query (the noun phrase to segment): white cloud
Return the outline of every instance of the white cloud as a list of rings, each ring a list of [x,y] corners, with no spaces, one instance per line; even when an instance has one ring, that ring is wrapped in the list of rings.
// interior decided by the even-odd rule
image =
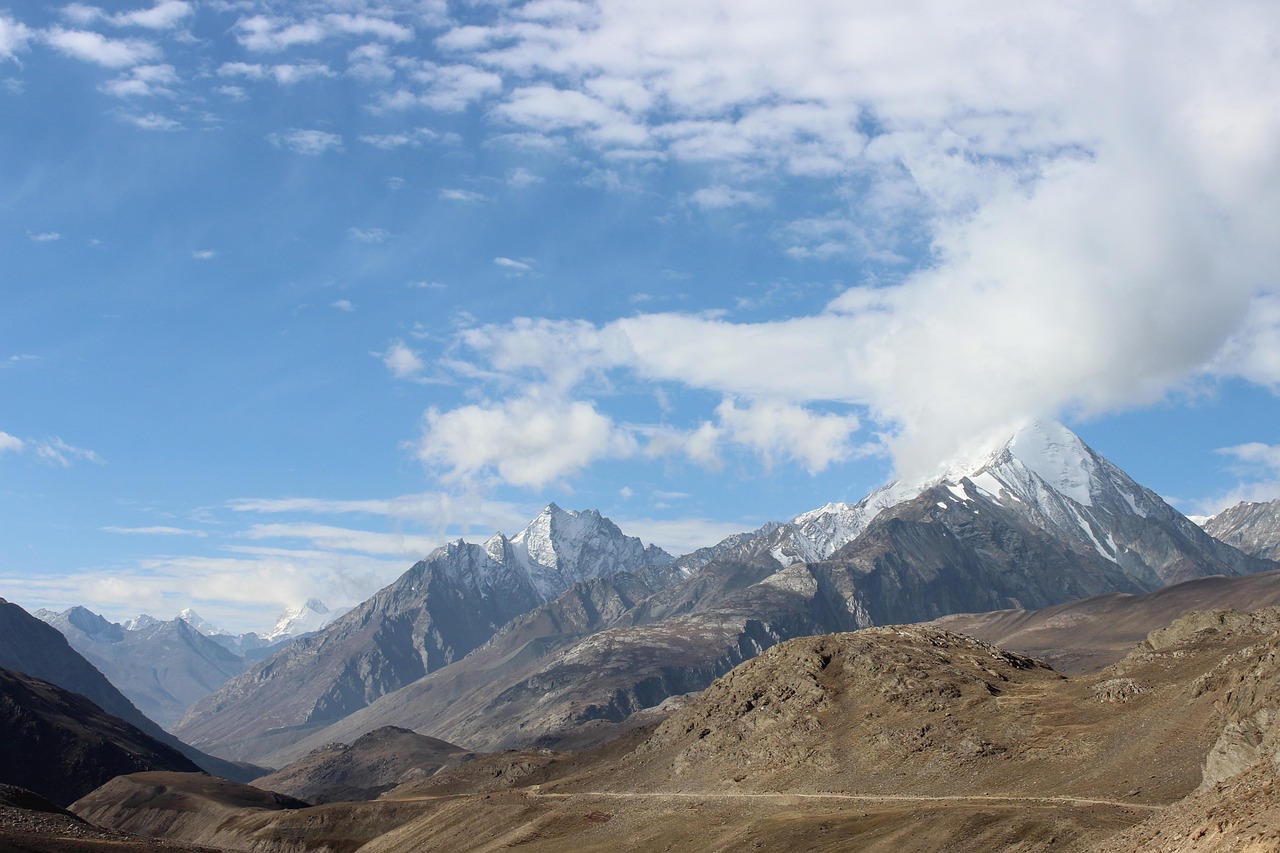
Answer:
[[[35,242],[52,242],[60,240],[62,236],[59,232],[47,231],[49,232],[40,232],[36,233],[28,232],[29,239]]]
[[[309,45],[339,37],[364,36],[389,41],[402,42],[411,40],[415,34],[412,28],[381,17],[340,13],[331,13],[320,17],[303,20],[294,20],[266,15],[255,15],[240,19],[235,26],[236,37],[243,46],[252,51],[280,51],[299,45]]]
[[[195,13],[192,4],[183,0],[162,0],[149,8],[111,14],[100,8],[80,3],[72,3],[64,7],[61,11],[64,18],[79,26],[87,26],[100,22],[105,22],[114,26],[127,27],[129,26],[155,30],[166,30],[173,29]]]
[[[154,113],[138,116],[126,116],[126,120],[144,130],[173,131],[182,129],[181,123],[168,117]]]
[[[470,65],[440,65],[424,60],[412,68],[409,77],[420,88],[412,90],[403,87],[380,96],[377,111],[403,110],[421,107],[443,112],[455,112],[463,110],[471,103],[496,94],[502,91],[502,79],[498,74]]]
[[[475,191],[455,188],[446,188],[439,191],[438,196],[443,200],[460,202],[465,203],[476,203],[490,201],[486,195]]]
[[[360,141],[384,150],[393,150],[404,147],[420,147],[424,142],[438,139],[440,135],[427,128],[418,128],[411,131],[399,133],[370,135],[363,135],[359,137]]]
[[[850,437],[860,429],[858,417],[814,413],[799,406],[777,401],[753,401],[741,409],[734,400],[723,400],[716,410],[719,425],[726,439],[755,451],[770,465],[781,459],[790,459],[800,464],[812,475],[834,464],[846,460],[854,453]]]
[[[339,153],[343,151],[343,140],[340,135],[320,130],[295,128],[285,132],[268,134],[267,139],[275,147],[310,156],[317,156],[331,151]]]
[[[425,414],[423,434],[417,448],[418,458],[431,467],[440,470],[444,482],[477,482],[494,475],[510,484],[540,489],[602,459],[627,457],[637,451],[635,440],[589,403],[536,395],[490,403],[464,406],[445,413],[433,408]]]
[[[218,77],[241,77],[253,80],[262,80],[270,77],[278,84],[287,86],[306,80],[329,78],[337,76],[326,64],[312,61],[295,64],[287,63],[268,65],[236,61],[223,63],[217,70]]]
[[[1233,460],[1228,470],[1239,479],[1234,486],[1211,496],[1192,501],[1192,512],[1200,516],[1211,516],[1242,502],[1267,502],[1280,498],[1280,445],[1269,445],[1258,441],[1235,446],[1222,448],[1214,451]]]
[[[34,35],[33,31],[6,13],[0,13],[0,61],[16,58],[17,53],[27,48],[28,43]]]
[[[345,299],[340,299],[331,303],[330,306],[340,311],[349,313],[354,311],[356,306],[349,300]]]
[[[507,179],[508,185],[519,189],[525,188],[543,182],[543,178],[535,174],[523,167],[518,167],[509,173]]]
[[[416,377],[425,369],[425,361],[401,340],[394,340],[386,352],[377,354],[382,359],[384,364],[396,378],[404,379]]]
[[[17,452],[23,450],[25,446],[25,442],[18,438],[0,430],[0,453],[9,452]]]
[[[109,19],[118,25],[129,25],[158,30],[165,30],[177,27],[181,22],[194,15],[194,8],[192,4],[183,0],[162,0],[151,8],[116,14]]]
[[[101,87],[103,91],[117,97],[173,95],[172,86],[180,82],[174,66],[166,64],[134,66],[127,74],[107,82]]]
[[[204,261],[214,259],[217,255],[216,251],[209,249],[202,249],[200,250],[193,250],[192,255],[193,259]]]
[[[527,273],[531,271],[533,267],[531,262],[527,260],[517,260],[501,256],[494,259],[494,264],[517,274]]]
[[[136,65],[158,59],[161,54],[159,47],[151,42],[135,39],[112,39],[93,31],[79,30],[69,30],[56,26],[43,32],[44,40],[57,50],[69,56],[110,68],[121,68]]]

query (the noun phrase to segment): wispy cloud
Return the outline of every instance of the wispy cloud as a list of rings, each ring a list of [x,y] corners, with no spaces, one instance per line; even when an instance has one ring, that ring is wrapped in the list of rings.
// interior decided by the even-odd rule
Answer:
[[[14,436],[0,430],[0,453],[9,452],[18,452],[24,449],[25,445],[24,441]]]
[[[413,130],[399,133],[362,135],[359,138],[362,142],[384,150],[393,150],[405,147],[419,147],[426,142],[439,139],[440,135],[427,128],[418,128]]]
[[[72,446],[56,436],[39,441],[27,442],[39,460],[64,468],[70,468],[75,461],[86,461],[98,464],[105,463],[94,451]]]
[[[369,243],[384,243],[393,237],[392,233],[385,229],[376,227],[372,228],[368,228],[350,227],[347,233],[351,238],[360,242]]]
[[[120,27],[137,27],[154,30],[169,30],[177,27],[186,20],[194,15],[194,5],[184,0],[162,0],[150,8],[116,13],[109,13],[98,7],[80,3],[72,3],[62,8],[62,15],[68,20],[77,25],[86,26],[101,22]]]
[[[217,255],[216,250],[206,249],[201,249],[192,251],[192,257],[197,260],[205,261],[214,259]]]
[[[355,311],[356,306],[349,300],[345,299],[340,299],[330,303],[330,306],[340,311],[348,313]]]
[[[188,529],[165,526],[123,527],[108,526],[100,529],[107,532],[125,535],[150,536],[188,536],[205,539],[208,535],[207,531],[195,529]]]
[[[344,149],[342,136],[334,133],[313,129],[295,129],[270,134],[266,137],[270,143],[278,148],[309,156],[316,156],[331,152],[340,153]]]
[[[150,113],[142,116],[130,115],[125,117],[129,122],[144,130],[163,131],[176,131],[182,129],[181,123],[168,117],[155,113]]]
[[[477,203],[490,201],[489,197],[479,192],[464,189],[452,188],[446,188],[439,191],[438,196],[443,200],[467,203]]]
[[[49,231],[45,232],[28,232],[28,238],[35,242],[52,242],[60,240],[62,236],[60,232]]]
[[[529,260],[518,260],[500,256],[494,259],[494,264],[515,274],[521,274],[530,272],[533,268],[533,263]]]
[[[395,42],[404,42],[413,39],[414,30],[410,27],[382,17],[343,13],[333,13],[300,20],[267,15],[254,15],[240,19],[235,26],[236,37],[242,45],[251,51],[268,52],[280,51],[299,45],[310,45],[338,37],[364,37]]]

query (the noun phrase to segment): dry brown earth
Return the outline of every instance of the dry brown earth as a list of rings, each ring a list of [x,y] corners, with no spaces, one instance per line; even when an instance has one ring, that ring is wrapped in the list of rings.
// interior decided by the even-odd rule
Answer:
[[[1276,849],[1280,825],[1271,759],[1280,745],[1273,726],[1280,705],[1280,610],[1254,614],[1216,613],[1180,619],[1102,673],[1069,677],[976,640],[923,626],[893,627],[792,640],[742,665],[648,732],[639,731],[601,751],[576,755],[537,750],[494,754],[391,791],[375,802],[283,811],[239,803],[229,792],[212,808],[187,792],[179,803],[131,798],[124,792],[141,777],[120,779],[75,806],[77,813],[116,827],[170,832],[181,824],[184,841],[241,850],[388,853],[479,850],[576,851],[632,850],[1101,851]]]

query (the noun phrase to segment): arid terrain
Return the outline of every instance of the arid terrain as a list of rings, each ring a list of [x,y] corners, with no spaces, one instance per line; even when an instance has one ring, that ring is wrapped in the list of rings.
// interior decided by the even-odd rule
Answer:
[[[223,850],[391,853],[433,850],[1082,850],[1274,850],[1280,843],[1280,812],[1274,787],[1277,740],[1270,726],[1280,702],[1280,610],[1198,612],[1154,632],[1116,663],[1098,673],[1062,674],[1031,658],[930,626],[899,626],[797,639],[768,650],[642,726],[595,750],[579,753],[531,749],[479,755],[450,767],[448,746],[432,745],[439,772],[399,785],[373,800],[306,807],[289,797],[196,774],[146,773],[118,778],[75,803],[70,811],[100,828]],[[58,847],[45,832],[18,850],[94,849]],[[367,748],[383,753],[404,734],[371,738]],[[355,744],[342,753],[345,766],[365,766]]]

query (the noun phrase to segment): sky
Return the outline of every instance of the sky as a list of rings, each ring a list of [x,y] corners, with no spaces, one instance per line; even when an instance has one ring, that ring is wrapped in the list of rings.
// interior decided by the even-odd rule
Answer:
[[[1280,495],[1280,6],[1270,2],[1125,0],[1061,3],[892,0],[530,0],[181,0],[93,5],[0,1],[0,595],[31,609],[85,605],[114,619],[193,608],[232,631],[269,629],[279,611],[314,596],[334,606],[358,603],[446,540],[515,533],[546,504],[598,509],[627,532],[678,554],[833,501],[855,501],[895,477],[921,477],[1006,435],[1027,418],[1053,418],[1189,515]]]

